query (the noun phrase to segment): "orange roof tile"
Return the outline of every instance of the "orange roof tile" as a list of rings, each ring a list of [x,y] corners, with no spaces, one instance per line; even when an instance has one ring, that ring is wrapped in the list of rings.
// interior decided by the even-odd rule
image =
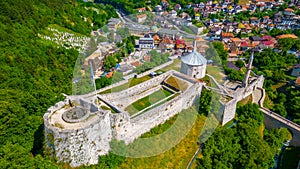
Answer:
[[[136,67],[140,65],[140,62],[138,61],[134,62],[133,62],[130,64]]]
[[[142,8],[138,8],[139,11],[145,11],[147,9],[144,7]]]
[[[114,72],[109,72],[104,76],[107,78],[109,78],[113,76]]]
[[[296,35],[292,34],[282,34],[284,35],[279,35],[275,37],[278,39],[289,38],[298,39],[298,37]]]
[[[222,37],[234,37],[234,34],[229,32],[222,32]]]
[[[290,12],[294,12],[294,10],[290,8],[286,8],[285,11]]]
[[[231,38],[229,39],[233,42],[238,42],[242,40],[239,38]]]
[[[148,16],[145,14],[140,14],[142,15],[137,15],[137,18],[142,18]]]
[[[173,44],[173,41],[167,36],[166,35],[162,41],[163,44]]]
[[[296,81],[295,82],[296,85],[300,85],[300,77],[297,77]]]
[[[160,37],[158,35],[154,35],[153,38],[155,40],[160,40]]]

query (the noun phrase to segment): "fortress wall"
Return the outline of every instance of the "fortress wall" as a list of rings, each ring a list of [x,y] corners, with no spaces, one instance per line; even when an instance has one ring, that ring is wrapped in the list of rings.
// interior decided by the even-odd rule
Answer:
[[[133,74],[130,74],[126,76],[123,77],[123,79],[128,80],[135,77],[137,74],[135,73],[131,73]]]
[[[237,99],[233,99],[228,102],[222,105],[224,109],[224,111],[223,116],[221,122],[222,120],[222,125],[224,125],[228,122],[232,120],[235,116],[237,101],[238,103]]]
[[[195,83],[198,82],[196,79],[192,78],[191,77],[181,73],[174,72],[173,75],[180,78],[185,80],[191,83]]]
[[[264,80],[263,76],[259,76],[258,78],[253,81],[245,88],[239,88],[233,93],[234,97],[237,101],[239,101],[247,97],[252,94],[254,90],[256,90],[257,87],[262,88],[264,81]]]
[[[112,114],[111,118],[111,122],[112,134],[113,138],[117,139],[118,140],[122,140],[122,138],[126,137],[127,131],[131,130],[131,126],[132,126],[130,123],[130,115],[126,112],[120,112],[122,113]]]
[[[113,100],[117,98],[120,99],[124,98],[131,97],[146,90],[158,85],[168,76],[173,73],[171,72],[173,71],[169,71],[165,73],[149,80],[145,82],[139,84],[131,87],[127,89],[120,92],[110,93],[101,95],[102,98],[108,101],[111,100]]]
[[[76,167],[85,164],[94,164],[98,163],[98,156],[107,154],[110,148],[109,143],[112,137],[110,121],[110,112],[106,111],[101,115],[100,113],[96,114],[98,118],[94,123],[88,124],[83,127],[79,129],[64,129],[63,126],[53,126],[49,123],[50,113],[47,113],[44,115],[45,133],[46,150],[55,157],[58,161],[66,163],[70,163],[71,167]]]
[[[195,84],[181,95],[161,105],[142,114],[130,120],[131,124],[131,127],[127,128],[128,129],[126,134],[120,135],[118,137],[119,140],[124,140],[126,144],[130,143],[143,134],[149,131],[154,127],[165,122],[167,120],[183,110],[188,108],[193,104],[194,104],[196,99],[198,99],[202,89],[202,84],[198,83],[196,84]]]
[[[97,94],[102,92],[113,88],[124,84],[128,82],[128,79],[124,79],[124,80],[118,82],[102,88],[90,93],[83,95],[78,95],[70,96],[74,98],[79,97],[85,98],[90,97]]]
[[[117,100],[115,100],[111,101],[115,103],[115,105],[117,104],[119,108],[124,109],[129,105],[140,99],[145,97],[155,92],[160,90],[161,89],[161,85],[160,87],[159,85],[155,87],[138,94],[133,96],[124,98]],[[163,96],[163,93],[162,94]]]
[[[138,78],[148,75],[152,72],[156,71],[169,65],[173,63],[173,60],[171,60],[161,65],[155,67],[143,73],[137,75],[136,77]]]
[[[259,76],[258,78],[253,81],[245,88],[239,88],[233,93],[234,95],[234,99],[233,99],[224,105],[224,113],[222,123],[222,125],[224,125],[228,122],[234,118],[236,109],[236,105],[238,101],[240,101],[245,98],[252,94],[256,88],[262,88],[264,82],[264,78],[263,76]]]
[[[134,73],[126,76],[122,79],[125,79],[121,81],[110,85],[102,88],[98,90],[95,92],[90,93],[82,96],[84,97],[88,97],[92,95],[95,95],[96,93],[100,93],[106,90],[112,89],[113,88],[124,84],[128,82],[130,78],[133,78],[135,76],[138,78],[148,75],[152,72],[160,69],[169,65],[173,63],[173,60],[171,60],[169,61],[150,70],[143,73],[139,74],[138,75]]]

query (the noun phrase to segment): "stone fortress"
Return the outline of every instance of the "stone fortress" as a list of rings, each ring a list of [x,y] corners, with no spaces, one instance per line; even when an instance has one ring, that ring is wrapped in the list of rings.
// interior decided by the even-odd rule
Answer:
[[[219,99],[222,106],[223,115],[219,120],[222,126],[234,118],[237,102],[251,94],[257,88],[262,88],[264,79],[262,76],[254,77],[250,77],[253,55],[250,60],[244,82],[240,84],[238,83],[227,82],[222,86],[218,84],[214,78],[210,76],[217,87],[212,88],[196,79],[204,77],[206,70],[206,59],[194,48],[193,52],[181,58],[182,62],[181,72],[171,70],[127,89],[117,92],[102,94],[98,91],[79,96],[67,96],[66,100],[57,103],[48,109],[44,116],[46,150],[54,156],[60,162],[68,163],[73,167],[98,163],[98,157],[109,153],[110,147],[110,142],[114,139],[120,141],[124,141],[126,145],[132,142],[143,134],[149,131],[154,127],[166,121],[183,110],[197,103],[203,89],[204,88],[216,91],[227,99]],[[129,106],[135,102],[152,94],[162,90],[168,91],[170,95],[154,103],[150,106],[142,110],[136,111],[134,113],[127,111]]]

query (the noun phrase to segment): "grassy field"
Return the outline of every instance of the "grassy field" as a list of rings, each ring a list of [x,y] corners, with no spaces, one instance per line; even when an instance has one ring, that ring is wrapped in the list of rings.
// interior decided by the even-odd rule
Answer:
[[[198,115],[198,116],[193,126],[187,135],[174,147],[168,150],[163,153],[156,156],[144,158],[126,158],[125,161],[117,168],[124,169],[122,168],[141,169],[139,168],[148,169],[166,168],[175,169],[182,169],[186,167],[192,157],[199,146],[197,143],[200,133],[205,121],[206,117],[202,115]],[[155,135],[155,130],[157,135],[170,127],[170,125],[174,123],[175,119],[176,118],[172,118],[165,123],[154,128],[148,133],[144,134],[143,137],[149,137]],[[181,117],[176,117],[179,118]]]
[[[165,72],[171,70],[181,71],[180,70],[181,60],[179,59],[174,59],[173,63],[161,69],[161,70]]]
[[[300,147],[290,147],[286,148],[286,149],[282,155],[283,155],[281,159],[281,161],[279,161],[279,169],[296,169],[299,161],[300,159]]]
[[[111,89],[106,90],[100,93],[100,94],[104,94],[114,92],[119,92],[126,89],[141,83],[150,79],[152,78],[149,76],[144,76],[140,78],[135,78],[131,79],[126,83],[122,85],[115,87]]]
[[[208,74],[214,77],[217,81],[218,82],[221,84],[225,81],[223,79],[225,75],[224,73],[224,69],[223,71],[220,67],[214,66],[207,66],[206,68],[207,74]]]
[[[187,33],[191,34],[195,34],[192,30],[191,28],[190,30],[190,28],[186,26],[182,26],[182,29],[181,30],[185,31]]]
[[[124,110],[127,111],[128,111],[130,115],[134,114],[148,107],[153,104],[154,104],[163,99],[173,94],[171,92],[164,89],[161,89],[157,91],[137,101],[133,103]]]

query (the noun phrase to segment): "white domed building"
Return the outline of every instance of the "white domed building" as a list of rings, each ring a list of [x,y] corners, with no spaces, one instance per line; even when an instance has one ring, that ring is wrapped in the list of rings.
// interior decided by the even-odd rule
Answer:
[[[181,72],[185,74],[194,78],[199,79],[204,77],[206,73],[206,69],[207,61],[205,57],[203,56],[198,52],[197,51],[196,44],[196,40],[194,43],[194,47],[193,52],[192,52],[181,58]]]

